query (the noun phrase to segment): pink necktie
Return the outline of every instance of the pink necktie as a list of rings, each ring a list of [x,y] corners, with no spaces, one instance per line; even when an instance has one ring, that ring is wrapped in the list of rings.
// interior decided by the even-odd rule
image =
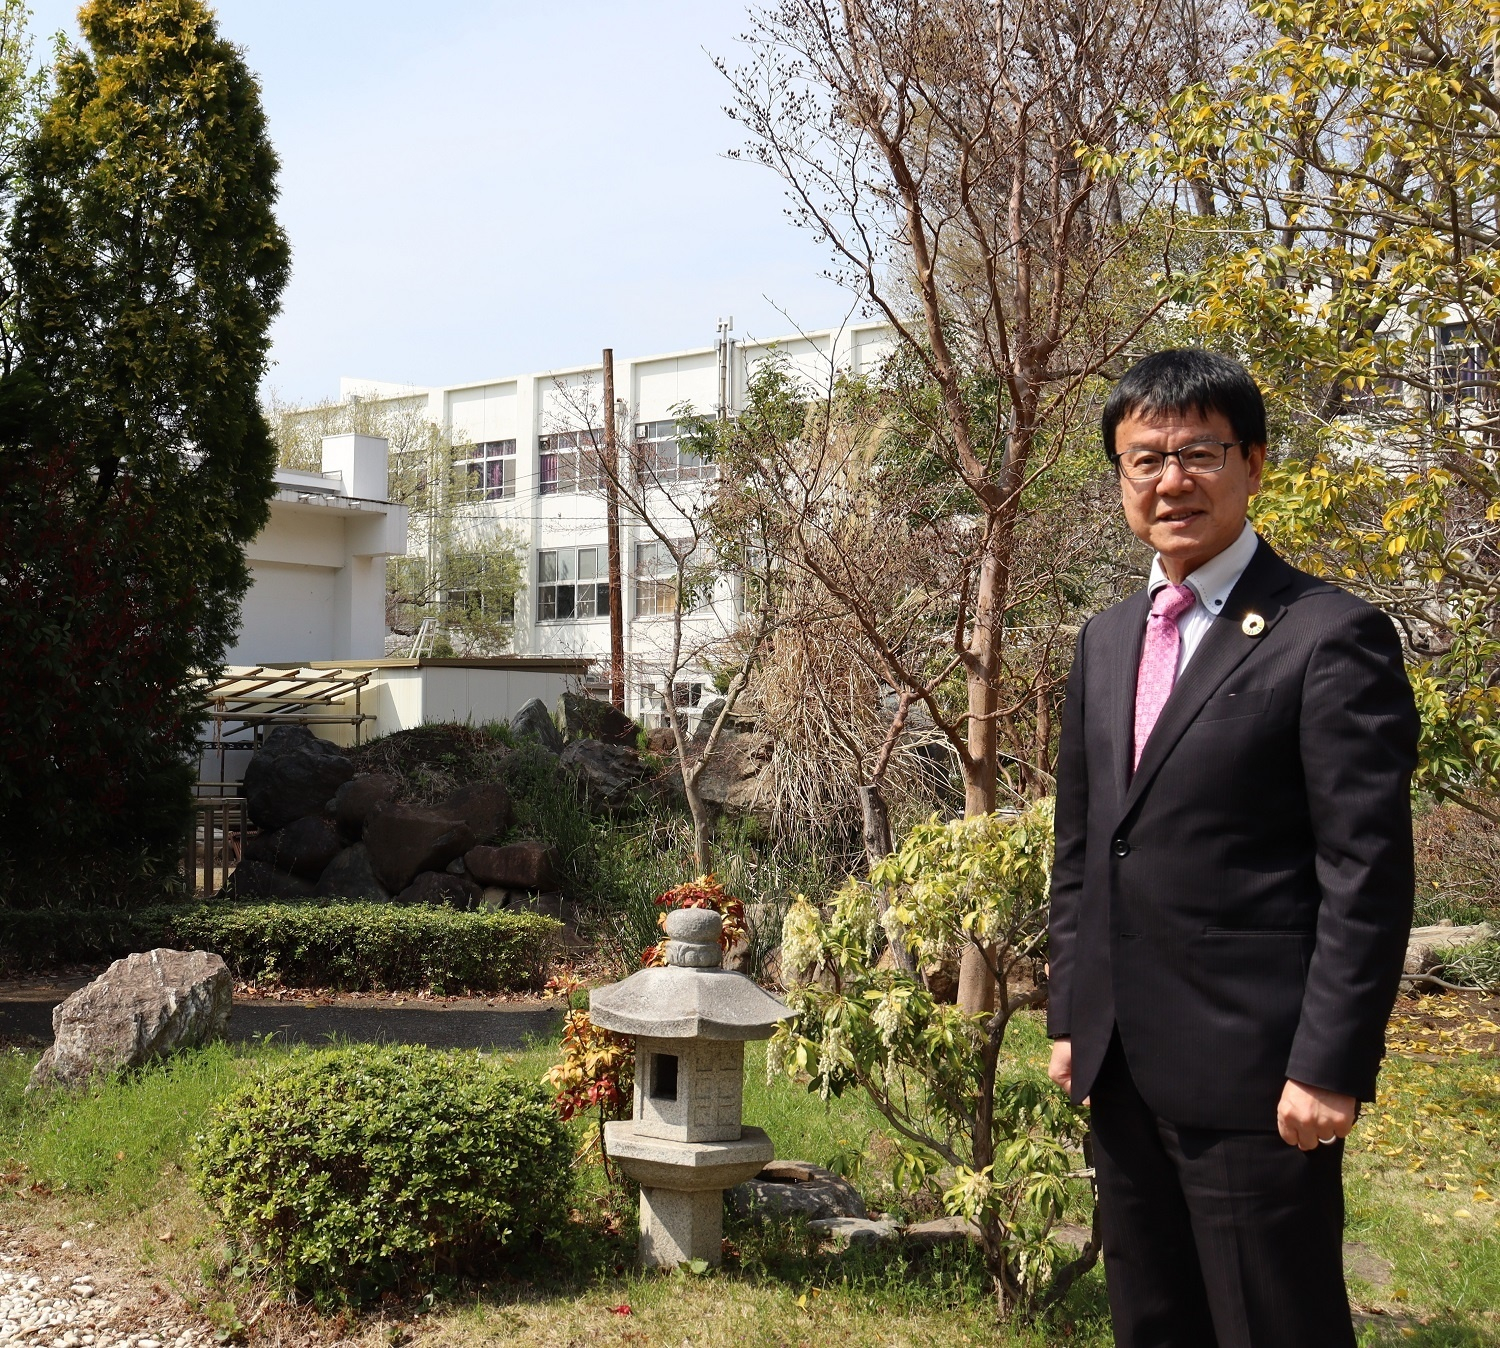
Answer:
[[[1196,603],[1195,592],[1185,585],[1168,584],[1155,593],[1146,627],[1138,674],[1135,707],[1133,768],[1138,767],[1145,746],[1175,682],[1180,641],[1177,619]]]

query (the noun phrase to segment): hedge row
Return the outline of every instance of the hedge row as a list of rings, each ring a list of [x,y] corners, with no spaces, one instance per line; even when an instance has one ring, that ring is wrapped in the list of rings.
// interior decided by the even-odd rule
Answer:
[[[95,962],[162,945],[218,952],[239,979],[276,978],[290,986],[315,986],[354,990],[435,988],[447,991],[493,992],[538,987],[557,945],[560,923],[534,914],[463,912],[447,908],[364,903],[161,906],[138,910],[0,910],[0,955],[11,968],[35,969],[63,963]]]

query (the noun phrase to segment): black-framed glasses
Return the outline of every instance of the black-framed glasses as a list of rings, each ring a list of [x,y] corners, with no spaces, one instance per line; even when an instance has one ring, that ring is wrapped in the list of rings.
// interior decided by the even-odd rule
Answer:
[[[1130,450],[1114,455],[1114,463],[1123,477],[1134,481],[1153,480],[1163,473],[1168,460],[1175,457],[1183,471],[1190,475],[1205,475],[1217,472],[1224,467],[1229,449],[1244,443],[1239,441],[1223,442],[1205,438],[1172,451]]]

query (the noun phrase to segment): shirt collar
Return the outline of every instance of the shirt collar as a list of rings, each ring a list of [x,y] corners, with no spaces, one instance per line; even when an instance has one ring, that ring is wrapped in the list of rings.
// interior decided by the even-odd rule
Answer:
[[[1258,536],[1247,519],[1241,532],[1234,542],[1190,574],[1184,583],[1193,590],[1198,602],[1211,614],[1216,615],[1221,612],[1230,594],[1253,558],[1258,544]],[[1169,583],[1158,554],[1153,560],[1148,585],[1148,592],[1153,595]]]

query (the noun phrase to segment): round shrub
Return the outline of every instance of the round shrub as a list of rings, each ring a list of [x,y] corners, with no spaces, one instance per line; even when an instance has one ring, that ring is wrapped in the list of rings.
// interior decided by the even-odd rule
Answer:
[[[197,1186],[238,1246],[259,1256],[277,1279],[319,1299],[358,1302],[386,1290],[412,1290],[448,1276],[489,1270],[560,1217],[571,1180],[571,1145],[541,1086],[510,1077],[474,1054],[436,1052],[415,1047],[358,1045],[318,1051],[297,1050],[224,1099],[196,1144]]]

